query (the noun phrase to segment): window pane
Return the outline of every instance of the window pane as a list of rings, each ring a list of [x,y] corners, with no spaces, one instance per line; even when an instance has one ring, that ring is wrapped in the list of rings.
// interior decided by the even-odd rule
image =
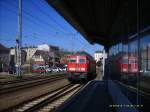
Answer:
[[[123,59],[123,64],[128,64],[128,59]]]
[[[148,45],[148,54],[147,52],[148,56],[148,70],[150,70],[150,42]]]
[[[144,37],[141,39],[141,69],[144,70],[150,70],[150,35],[148,35]]]
[[[76,62],[76,59],[70,59],[69,63],[70,62]]]
[[[81,63],[85,62],[85,59],[79,59],[79,63],[80,61]]]

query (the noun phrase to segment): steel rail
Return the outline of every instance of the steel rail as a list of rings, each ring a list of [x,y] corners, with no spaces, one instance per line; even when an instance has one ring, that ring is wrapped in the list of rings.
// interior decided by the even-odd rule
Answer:
[[[58,77],[53,77],[46,79],[38,81],[28,83],[14,86],[13,87],[3,88],[0,89],[0,95],[5,94],[12,92],[14,92],[25,89],[30,88],[36,86],[42,85],[43,84],[50,83],[55,81],[60,80],[65,78],[65,76],[60,76],[62,77],[58,76],[60,77],[56,76]]]
[[[49,77],[53,77],[61,75],[64,75],[66,73],[60,73],[62,74],[58,74],[50,76],[46,76],[42,77],[44,76],[39,76],[38,74],[34,74],[38,76],[30,77],[25,77],[21,79],[11,80],[13,81],[8,81],[0,82],[0,86],[10,84],[20,83],[21,82],[22,83],[23,82],[35,80],[37,79],[38,81],[39,78],[44,79]]]
[[[117,84],[119,84],[129,90],[135,93],[138,91],[139,93],[139,95],[141,95],[149,99],[150,99],[150,93],[145,92],[141,90],[139,90],[135,87],[128,84],[124,84],[124,83],[118,81]]]
[[[74,85],[70,84],[66,87],[64,87],[58,90],[54,91],[49,94],[49,97],[46,98],[42,100],[36,104],[35,103],[36,101],[33,102],[33,106],[32,103],[30,103],[27,105],[32,107],[23,107],[22,109],[18,109],[18,111],[15,110],[15,112],[34,112],[42,108],[50,103],[51,103],[59,99],[65,95],[66,95],[75,90],[76,89],[80,88],[81,86],[82,85],[78,85],[74,87],[72,86]]]

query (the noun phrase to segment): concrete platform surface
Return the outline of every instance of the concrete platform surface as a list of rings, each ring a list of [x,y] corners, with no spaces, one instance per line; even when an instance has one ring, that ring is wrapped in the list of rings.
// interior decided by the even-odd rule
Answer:
[[[90,83],[85,86],[87,87],[85,87],[76,95],[70,99],[64,104],[59,108],[55,111],[58,112],[113,112],[113,108],[110,108],[110,105],[112,105],[112,101],[108,93],[107,85],[105,84],[108,84],[104,81],[91,81]]]

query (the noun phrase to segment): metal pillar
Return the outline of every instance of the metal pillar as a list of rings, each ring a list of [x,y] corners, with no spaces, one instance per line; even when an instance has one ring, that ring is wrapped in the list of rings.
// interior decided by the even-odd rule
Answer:
[[[103,49],[103,72],[102,76],[104,77],[105,65],[106,54],[105,53],[105,49]]]
[[[141,58],[140,54],[141,56],[140,51],[140,45],[141,47],[140,42],[140,26],[139,25],[140,23],[139,16],[140,18],[139,13],[139,7],[140,9],[139,4],[139,0],[137,0],[137,5],[136,3],[137,7],[137,38],[138,44],[137,42],[138,46],[137,44],[138,50],[138,68],[137,81],[137,105],[140,105],[140,99],[139,95],[140,85],[140,73],[141,71],[140,72],[141,68]]]
[[[22,0],[19,0],[18,15],[18,34],[16,40],[16,48],[17,50],[16,55],[17,59],[16,57],[17,72],[16,70],[17,73],[17,77],[18,75],[20,78],[21,74],[21,53],[22,39]]]

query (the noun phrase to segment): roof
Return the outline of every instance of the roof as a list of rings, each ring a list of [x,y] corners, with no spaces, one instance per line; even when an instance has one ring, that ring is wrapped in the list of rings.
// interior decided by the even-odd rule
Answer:
[[[9,48],[7,48],[3,45],[0,43],[0,50],[5,50],[9,51]]]
[[[48,55],[48,52],[47,51],[39,50],[35,50],[37,51],[33,54],[36,55],[43,55],[47,53]]]
[[[113,45],[122,41],[126,41],[128,36],[132,35],[137,32],[137,2],[138,0],[47,0],[48,3],[53,7],[75,28],[91,43],[96,43],[106,46],[104,47],[109,47]],[[139,19],[140,29],[146,28],[146,27],[150,25],[150,14],[149,16],[148,12],[150,9],[149,4],[150,1],[146,0],[139,0],[140,1],[139,6],[139,10],[140,14],[139,15]]]
[[[103,51],[95,51],[95,53],[103,53]]]
[[[84,51],[79,51],[81,52],[77,52],[74,54],[69,55],[69,57],[71,57],[74,56],[72,57],[77,56],[86,56],[92,59],[94,58],[88,53]]]

